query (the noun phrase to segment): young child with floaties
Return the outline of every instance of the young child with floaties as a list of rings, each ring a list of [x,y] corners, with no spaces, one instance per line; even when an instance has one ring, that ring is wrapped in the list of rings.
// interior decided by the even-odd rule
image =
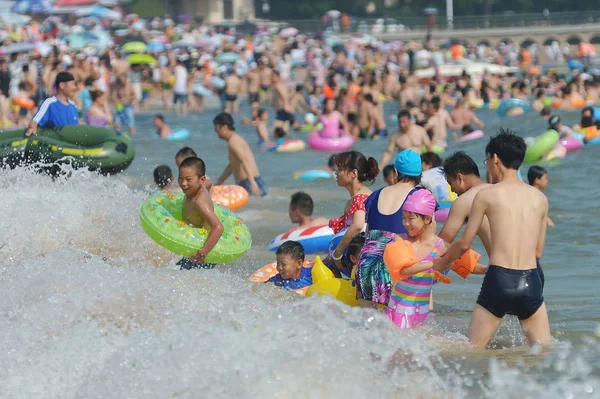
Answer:
[[[413,245],[418,263],[402,269],[402,279],[396,282],[392,289],[386,313],[390,319],[400,328],[413,328],[424,323],[429,315],[429,303],[435,275],[432,262],[437,257],[442,255],[447,251],[444,241],[436,235],[434,220],[434,214],[438,205],[432,193],[426,189],[419,189],[408,196],[403,206],[403,223],[408,235],[407,240]],[[393,241],[404,241],[403,236],[397,235]]]
[[[533,186],[543,192],[547,187],[548,183],[548,171],[543,167],[536,165],[532,165],[529,169],[527,174],[529,185]],[[548,227],[555,227],[555,225],[548,215],[547,220]]]
[[[289,290],[301,289],[312,285],[312,268],[308,267],[304,267],[305,257],[304,249],[302,245],[295,241],[286,241],[278,249],[276,253],[276,265],[278,273],[265,282],[271,283]]]
[[[183,258],[176,264],[180,266],[182,270],[214,268],[215,264],[208,264],[204,263],[205,258],[218,242],[224,231],[224,227],[214,211],[214,206],[210,195],[204,184],[206,179],[206,169],[204,161],[196,157],[189,157],[182,161],[179,167],[179,173],[178,182],[185,196],[182,212],[184,222],[196,228],[203,228],[209,231],[208,236],[202,247],[188,258]]]

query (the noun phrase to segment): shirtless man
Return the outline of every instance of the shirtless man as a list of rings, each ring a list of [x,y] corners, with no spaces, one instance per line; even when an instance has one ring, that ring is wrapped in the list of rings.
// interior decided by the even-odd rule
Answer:
[[[387,137],[387,129],[384,114],[380,111],[379,106],[373,98],[373,93],[365,94],[366,99],[372,103],[369,110],[369,117],[371,124],[369,133],[371,138]]]
[[[120,52],[115,52],[115,57],[113,61],[112,62],[113,73],[116,75],[126,74],[130,72],[130,63],[123,59],[122,60],[122,56]]]
[[[381,170],[385,167],[391,159],[394,153],[394,150],[401,151],[411,149],[419,154],[423,152],[423,145],[426,149],[426,151],[431,151],[432,144],[425,129],[412,123],[410,111],[404,109],[399,112],[398,117],[400,131],[392,136],[379,164]]]
[[[248,101],[251,106],[255,103],[258,105],[259,101],[259,96],[260,80],[259,71],[254,63],[250,65],[250,69],[246,75],[248,95]]]
[[[313,218],[314,203],[310,195],[303,192],[297,192],[291,196],[289,207],[289,217],[291,222],[298,225],[297,229],[305,229],[310,227],[323,226],[327,226],[329,222],[329,219],[321,217],[322,218]]]
[[[261,177],[252,151],[249,145],[241,136],[237,134],[234,128],[234,122],[231,115],[223,112],[219,114],[214,118],[213,123],[217,134],[219,138],[227,142],[229,153],[229,162],[225,169],[217,181],[216,185],[220,185],[233,173],[236,183],[247,190],[250,194],[258,197],[267,195],[266,185]]]
[[[480,129],[484,128],[484,123],[476,117],[475,113],[467,107],[467,102],[465,98],[460,98],[457,102],[455,107],[450,113],[450,115],[455,124],[461,128],[472,123],[473,123]],[[454,140],[458,140],[458,136],[455,131],[454,136]]]
[[[214,211],[214,206],[209,193],[204,185],[204,181],[206,177],[206,170],[204,161],[199,158],[194,157],[190,157],[182,161],[179,167],[179,173],[178,182],[185,195],[182,214],[184,222],[197,228],[204,228],[209,231],[208,236],[202,247],[188,258],[184,258],[177,263],[181,268],[181,270],[187,270],[195,268],[213,268],[215,264],[205,264],[204,262],[206,257],[218,242],[224,230],[223,226],[220,220],[216,215]]]
[[[241,79],[232,71],[225,79],[225,97],[226,101],[225,112],[232,113],[238,113],[239,107],[238,97],[241,91],[242,83]]]
[[[272,76],[273,70],[267,66],[268,60],[264,58],[258,61],[258,71],[260,88],[259,95],[260,93],[259,99],[261,104],[270,99],[271,93],[270,89],[272,85]]]
[[[290,125],[294,126],[295,120],[293,110],[291,107],[290,94],[287,88],[283,83],[278,72],[274,70],[271,76],[273,88],[273,105],[276,111],[276,116],[274,126],[273,128],[282,127],[287,133]]]
[[[432,262],[436,271],[448,270],[454,261],[469,249],[486,216],[491,234],[490,263],[469,325],[468,338],[476,349],[483,349],[494,335],[506,313],[517,316],[530,345],[549,343],[551,339],[548,315],[542,292],[541,278],[536,267],[536,259],[541,258],[544,248],[547,224],[548,204],[547,198],[538,190],[522,182],[517,173],[525,155],[526,145],[522,138],[502,129],[500,133],[491,139],[486,148],[486,165],[495,184],[480,190],[475,197],[464,236],[449,247],[448,253]]]
[[[372,130],[373,125],[371,115],[372,114],[371,109],[372,105],[367,98],[364,92],[360,91],[356,96],[358,104],[357,113],[357,123],[359,130],[359,137],[355,137],[355,139],[361,138],[365,139],[370,137]],[[371,98],[369,93],[369,98]]]
[[[481,190],[491,186],[491,184],[486,184],[481,180],[479,170],[474,160],[464,152],[459,151],[444,160],[443,166],[443,170],[446,180],[450,186],[451,190],[459,196],[453,203],[447,219],[441,231],[438,236],[448,243],[452,243],[462,227],[468,220],[475,196]],[[491,237],[489,223],[486,216],[477,233],[483,244],[487,253],[490,254],[491,248]]]
[[[304,97],[303,90],[304,92],[304,85],[297,85],[294,92],[290,96],[289,105],[293,113],[297,111],[303,115],[310,112],[311,110],[310,106],[309,106]],[[300,128],[300,123],[296,120],[294,120],[294,128],[296,129]]]
[[[433,114],[429,119],[425,126],[425,130],[431,129],[433,132],[433,136],[432,141],[436,144],[440,145],[443,147],[447,147],[447,129],[457,130],[462,128],[462,125],[455,124],[450,115],[445,109],[441,107],[441,100],[439,96],[436,96],[431,99],[431,105]]]
[[[130,135],[135,135],[136,131],[135,124],[135,115],[134,108],[136,101],[136,94],[134,88],[128,81],[126,74],[119,75],[111,90],[112,98],[116,110],[115,121],[122,127],[127,126],[129,130]]]

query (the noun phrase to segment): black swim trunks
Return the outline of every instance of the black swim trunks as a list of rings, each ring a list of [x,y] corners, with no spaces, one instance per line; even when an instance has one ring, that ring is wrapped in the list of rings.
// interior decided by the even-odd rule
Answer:
[[[280,109],[276,111],[276,118],[275,118],[277,121],[288,122],[293,125],[295,121],[295,117],[293,113],[288,112],[284,109]]]
[[[544,301],[542,281],[539,274],[538,269],[520,270],[509,269],[494,265],[490,265],[484,278],[477,302],[477,304],[481,306],[500,319],[506,314],[515,315],[521,320],[525,320],[529,318],[540,308]]]
[[[183,258],[177,262],[177,265],[180,266],[180,270],[205,269],[213,269],[216,265],[217,264],[200,263],[188,258]]]

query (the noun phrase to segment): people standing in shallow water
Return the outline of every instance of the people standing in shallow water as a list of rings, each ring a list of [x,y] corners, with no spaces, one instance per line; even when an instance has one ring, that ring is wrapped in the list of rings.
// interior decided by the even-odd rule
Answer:
[[[214,267],[214,264],[204,264],[205,258],[218,242],[224,230],[224,228],[220,220],[216,215],[214,211],[214,206],[208,191],[203,184],[206,177],[206,170],[204,162],[200,159],[195,157],[190,157],[182,161],[179,167],[179,175],[178,182],[185,196],[182,212],[183,220],[190,225],[197,228],[203,228],[209,231],[208,236],[203,246],[195,253],[188,258],[184,258],[178,262],[182,269],[209,268]]]
[[[236,184],[244,188],[251,195],[258,197],[263,197],[267,195],[267,187],[260,175],[252,150],[246,141],[235,131],[233,118],[230,114],[223,112],[217,115],[213,120],[215,131],[219,138],[227,142],[229,155],[229,162],[217,181],[216,185],[222,185],[228,177],[233,174]]]
[[[344,213],[341,217],[329,220],[329,226],[336,234],[347,228],[342,239],[325,262],[333,271],[336,276],[340,278],[341,272],[349,276],[351,271],[351,263],[344,252],[354,237],[361,233],[365,225],[365,202],[372,192],[365,184],[373,183],[379,171],[376,160],[372,158],[366,158],[362,153],[355,151],[341,152],[335,156],[337,184],[347,190],[350,196],[350,200],[346,205]]]
[[[543,296],[543,287],[536,263],[543,253],[546,235],[548,206],[547,198],[538,190],[522,182],[516,174],[525,157],[526,145],[523,139],[510,132],[501,129],[500,133],[491,139],[486,148],[486,164],[494,184],[482,190],[475,196],[464,235],[449,247],[447,254],[434,260],[434,270],[441,271],[449,269],[454,261],[469,249],[485,218],[489,221],[491,236],[490,261],[472,317],[468,333],[469,339],[476,349],[485,348],[499,327],[505,314],[517,315],[530,345],[549,343],[551,339],[548,315]]]
[[[388,305],[392,284],[390,275],[383,261],[383,255],[386,245],[392,242],[396,234],[406,234],[406,230],[402,222],[402,207],[406,199],[420,182],[422,169],[421,158],[414,150],[403,150],[396,158],[394,165],[395,184],[381,189],[373,193],[365,203],[365,209],[367,228],[367,234],[365,244],[357,265],[356,281],[358,298],[360,306]]]

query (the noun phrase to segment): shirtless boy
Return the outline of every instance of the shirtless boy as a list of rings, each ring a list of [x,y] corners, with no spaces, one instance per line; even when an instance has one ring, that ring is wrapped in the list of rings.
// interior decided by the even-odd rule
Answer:
[[[175,160],[177,167],[179,168],[183,161],[188,158],[193,157],[197,157],[196,152],[192,148],[188,147],[183,147],[176,153]],[[206,189],[210,191],[213,185],[212,181],[208,175],[206,175],[203,184],[206,188]]]
[[[441,107],[441,101],[440,97],[436,96],[431,99],[432,114],[425,126],[425,130],[433,130],[433,136],[432,141],[437,144],[447,148],[447,139],[448,133],[447,129],[458,130],[463,126],[455,124],[450,115],[445,109]]]
[[[229,162],[216,184],[221,185],[232,173],[237,184],[245,188],[250,194],[258,197],[267,195],[266,185],[261,177],[252,151],[247,142],[239,135],[235,132],[233,117],[229,114],[224,112],[219,114],[214,118],[213,123],[217,134],[219,138],[227,142],[229,154]]]
[[[469,249],[486,216],[493,239],[489,252],[490,262],[472,317],[468,333],[469,339],[476,349],[483,349],[492,338],[506,314],[517,315],[530,345],[549,343],[551,339],[548,315],[542,292],[542,283],[535,263],[543,254],[547,225],[548,201],[540,191],[524,183],[518,177],[517,172],[523,161],[527,147],[523,139],[508,131],[501,129],[499,134],[491,139],[486,148],[486,164],[494,185],[481,189],[475,196],[464,235],[450,247],[445,255],[434,260],[434,268],[439,271],[448,270],[454,261]]]
[[[215,265],[204,263],[206,257],[219,240],[224,230],[223,226],[219,218],[215,215],[213,203],[209,194],[204,185],[204,180],[206,179],[205,168],[205,163],[199,158],[191,157],[184,160],[179,167],[179,175],[178,182],[185,195],[185,200],[183,206],[183,220],[190,225],[199,228],[204,228],[209,231],[208,236],[203,246],[189,258],[184,258],[178,262],[182,269],[188,270],[195,268],[211,268]]]
[[[291,196],[289,207],[289,217],[291,222],[298,225],[298,229],[302,229],[319,226],[327,226],[329,222],[329,219],[323,218],[313,218],[314,203],[310,195],[303,192],[297,192]]]
[[[409,110],[404,109],[399,112],[398,117],[400,131],[392,136],[379,164],[381,169],[391,160],[395,149],[399,152],[407,149],[411,149],[419,154],[423,151],[423,145],[427,151],[431,151],[431,141],[425,129],[420,126],[413,124]]]
[[[461,128],[467,125],[474,124],[480,129],[484,128],[484,123],[478,119],[474,112],[468,108],[466,98],[461,98],[457,101],[456,106],[450,113],[452,120]],[[454,140],[458,140],[458,136],[455,132],[454,136]]]
[[[241,91],[242,85],[242,81],[236,74],[232,72],[225,79],[225,100],[226,98],[225,112],[232,113],[238,113],[239,107],[238,97]]]

